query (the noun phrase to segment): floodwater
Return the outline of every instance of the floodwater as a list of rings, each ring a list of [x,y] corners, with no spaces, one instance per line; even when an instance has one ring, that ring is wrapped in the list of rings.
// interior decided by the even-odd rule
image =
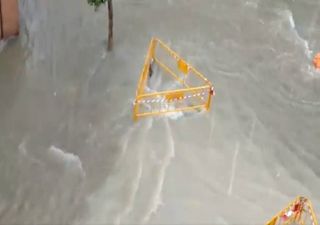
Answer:
[[[20,0],[22,26],[21,37],[0,44],[0,224],[263,224],[297,195],[303,195],[310,198],[320,216],[320,72],[315,71],[311,65],[312,56],[320,49],[320,2],[316,0],[167,0],[114,0],[115,44],[113,52],[105,52],[106,26],[105,7],[96,12],[83,0]],[[178,114],[168,117],[143,119],[133,124],[131,111],[137,83],[149,42],[152,36],[159,37],[208,77],[214,84],[216,92],[211,111],[189,115]]]

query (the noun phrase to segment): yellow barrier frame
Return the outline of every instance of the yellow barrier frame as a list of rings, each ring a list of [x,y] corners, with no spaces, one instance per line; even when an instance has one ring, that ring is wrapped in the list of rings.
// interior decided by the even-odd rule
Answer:
[[[300,204],[301,208],[297,213],[293,214],[293,216],[287,219],[289,220],[287,221],[282,224],[288,225],[292,223],[296,224],[305,225],[305,221],[303,217],[302,218],[302,213],[306,213],[309,214],[309,219],[311,220],[312,224],[313,225],[318,225],[318,222],[314,212],[312,204],[310,200],[304,197],[300,196],[299,196],[294,200],[288,204],[288,206],[283,209],[275,215],[272,219],[268,221],[265,225],[276,225],[280,223],[281,219],[281,217],[285,215],[285,213],[291,210],[296,204]]]
[[[148,50],[145,60],[143,68],[139,79],[137,88],[136,93],[136,97],[134,102],[133,113],[133,117],[135,121],[141,117],[161,115],[168,113],[187,111],[204,108],[204,109],[209,110],[211,102],[212,96],[215,95],[214,87],[208,79],[193,67],[189,64],[160,40],[156,38],[152,38]],[[170,99],[175,97],[182,96],[187,92],[194,92],[204,90],[208,92],[208,97],[207,101],[203,104],[185,107],[172,110],[165,110],[154,112],[149,112],[139,113],[139,103],[143,98],[150,97],[157,97],[162,96],[170,101]],[[145,93],[145,88],[147,80],[149,76],[149,72],[150,66],[152,62],[156,63],[157,65],[167,73],[174,79],[184,86],[184,88],[175,90],[156,92],[149,93]],[[191,71],[200,79],[204,81],[205,85],[197,87],[191,87],[185,83],[182,79],[167,66],[158,59],[155,55],[155,51],[157,46],[161,47],[168,52],[173,59],[177,61],[177,65],[179,70],[186,75]]]

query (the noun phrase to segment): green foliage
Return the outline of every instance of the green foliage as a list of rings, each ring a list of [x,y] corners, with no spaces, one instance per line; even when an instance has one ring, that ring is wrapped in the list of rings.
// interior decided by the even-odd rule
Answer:
[[[87,0],[89,5],[91,5],[95,7],[96,8],[97,8],[101,5],[106,3],[108,0]]]

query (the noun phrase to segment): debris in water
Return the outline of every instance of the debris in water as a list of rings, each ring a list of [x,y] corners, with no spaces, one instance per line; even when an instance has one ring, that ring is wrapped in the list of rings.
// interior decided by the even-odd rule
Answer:
[[[320,53],[317,53],[314,58],[313,61],[314,66],[316,69],[320,69]]]

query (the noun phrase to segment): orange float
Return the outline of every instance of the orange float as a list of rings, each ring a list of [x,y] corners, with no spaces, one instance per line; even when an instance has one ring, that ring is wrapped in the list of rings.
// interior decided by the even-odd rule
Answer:
[[[317,53],[314,58],[313,61],[314,66],[316,69],[320,69],[320,53]]]

